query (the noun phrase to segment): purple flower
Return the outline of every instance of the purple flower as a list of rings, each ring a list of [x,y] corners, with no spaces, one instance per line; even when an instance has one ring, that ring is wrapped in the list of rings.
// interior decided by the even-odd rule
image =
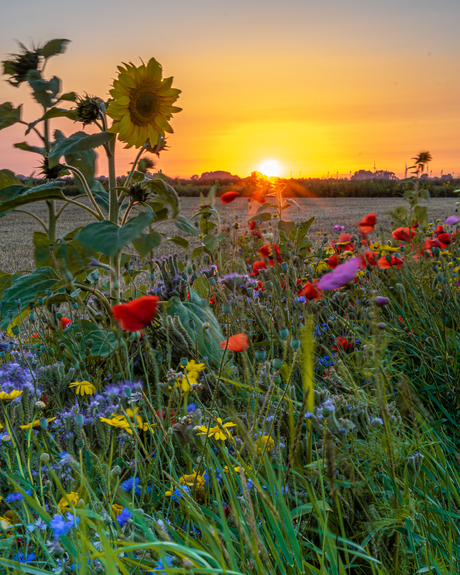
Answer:
[[[338,266],[330,273],[323,275],[316,285],[317,289],[325,291],[337,289],[345,285],[354,279],[359,267],[359,261],[356,257]]]
[[[132,512],[126,508],[125,507],[117,518],[117,521],[121,528],[122,527],[123,527],[132,516]]]
[[[453,215],[447,218],[444,223],[447,225],[453,225],[460,221],[460,217]]]
[[[335,226],[334,224],[333,229],[338,232],[342,232],[346,230],[346,226],[336,225]]]
[[[389,304],[389,299],[385,297],[381,296],[377,296],[374,301],[377,306],[384,306]]]

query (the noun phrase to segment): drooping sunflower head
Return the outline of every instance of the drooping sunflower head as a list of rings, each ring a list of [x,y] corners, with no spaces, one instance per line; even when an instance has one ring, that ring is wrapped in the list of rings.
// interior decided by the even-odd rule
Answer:
[[[173,78],[162,79],[162,66],[152,57],[147,65],[143,64],[137,67],[130,63],[118,67],[120,73],[113,84],[113,89],[109,91],[113,99],[107,109],[107,114],[115,121],[108,131],[112,133],[118,133],[118,139],[127,144],[127,148],[134,146],[140,149],[148,140],[150,146],[155,146],[160,136],[164,138],[165,132],[174,133],[168,122],[174,113],[181,111],[181,109],[173,105],[180,94],[180,90],[171,88]]]

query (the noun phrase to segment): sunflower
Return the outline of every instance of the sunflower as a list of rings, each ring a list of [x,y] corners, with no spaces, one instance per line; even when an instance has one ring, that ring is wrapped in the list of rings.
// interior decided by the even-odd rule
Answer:
[[[108,132],[118,133],[118,139],[127,144],[127,148],[134,146],[140,149],[149,139],[149,144],[154,147],[157,143],[160,135],[164,138],[165,132],[174,133],[168,121],[174,113],[181,112],[181,108],[173,106],[179,95],[181,90],[171,88],[173,77],[162,80],[162,66],[152,57],[147,65],[143,64],[137,67],[130,63],[118,67],[120,73],[118,79],[114,80],[113,88],[110,93],[113,98],[107,109],[107,114],[115,121]]]

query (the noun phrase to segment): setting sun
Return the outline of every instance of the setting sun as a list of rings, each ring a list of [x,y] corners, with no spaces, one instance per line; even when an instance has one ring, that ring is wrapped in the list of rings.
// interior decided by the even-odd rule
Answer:
[[[263,174],[268,177],[279,176],[281,171],[281,167],[279,163],[275,160],[267,160],[262,162],[259,167],[259,171]]]

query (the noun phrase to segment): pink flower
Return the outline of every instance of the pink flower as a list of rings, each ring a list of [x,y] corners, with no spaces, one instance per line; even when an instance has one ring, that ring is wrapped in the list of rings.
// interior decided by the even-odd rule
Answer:
[[[345,285],[354,279],[359,268],[359,259],[355,257],[344,263],[338,266],[332,272],[322,276],[316,286],[317,289],[325,291],[337,289]]]

